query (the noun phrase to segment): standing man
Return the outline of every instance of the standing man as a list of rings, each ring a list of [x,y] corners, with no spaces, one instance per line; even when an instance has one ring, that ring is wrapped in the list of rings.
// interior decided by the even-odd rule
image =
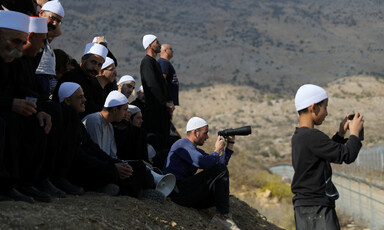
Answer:
[[[161,46],[161,50],[160,57],[158,60],[162,70],[163,76],[165,78],[170,91],[171,97],[175,106],[180,104],[179,103],[179,82],[174,68],[170,61],[173,57],[173,51],[172,47],[168,44],[162,44]]]
[[[146,56],[142,59],[140,67],[141,80],[145,94],[146,102],[146,107],[144,113],[144,123],[149,135],[153,137],[154,145],[155,149],[158,150],[169,148],[168,140],[169,142],[170,128],[170,117],[174,109],[174,105],[170,96],[167,85],[162,73],[160,65],[156,60],[157,53],[160,53],[161,45],[155,35],[148,34],[143,37],[143,46],[146,51]]]

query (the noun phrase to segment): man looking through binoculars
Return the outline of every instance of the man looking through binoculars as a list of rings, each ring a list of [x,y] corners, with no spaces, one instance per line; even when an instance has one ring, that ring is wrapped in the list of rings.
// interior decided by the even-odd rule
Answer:
[[[196,146],[202,146],[208,138],[208,123],[200,117],[193,117],[188,122],[186,128],[186,137],[175,142],[172,146],[165,165],[164,174],[171,173],[175,175],[177,180],[175,189],[170,196],[172,200],[180,205],[200,209],[215,206],[218,212],[219,219],[224,220],[227,224],[236,225],[229,219],[229,173],[227,167],[230,158],[233,153],[233,146],[235,142],[235,136],[228,136],[226,144],[223,137],[218,136],[215,146],[215,152],[208,154]],[[203,169],[203,171],[196,173],[198,169]]]

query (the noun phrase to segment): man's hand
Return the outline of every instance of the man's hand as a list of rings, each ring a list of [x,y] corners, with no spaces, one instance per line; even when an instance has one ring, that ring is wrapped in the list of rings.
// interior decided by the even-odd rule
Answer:
[[[235,143],[235,136],[234,135],[232,136],[228,136],[227,139],[227,148],[231,149],[232,150],[233,150],[233,146]]]
[[[225,142],[221,136],[218,136],[218,138],[215,144],[215,152],[219,153],[220,155],[223,151],[225,146]]]
[[[37,112],[36,109],[37,106],[36,105],[34,102],[23,99],[14,98],[13,101],[11,111],[24,116],[29,116]]]
[[[123,179],[129,178],[132,175],[133,171],[132,167],[126,162],[124,163],[115,163],[115,167],[116,167],[119,173],[120,178]]]
[[[342,121],[339,126],[339,129],[338,134],[340,137],[344,137],[344,136],[347,131],[349,127],[348,116],[350,116],[350,114],[348,114]]]
[[[172,114],[175,109],[175,107],[173,101],[168,101],[170,102],[167,102],[165,106],[166,106],[167,111],[172,115]]]
[[[52,126],[51,117],[50,115],[46,113],[41,111],[36,116],[37,119],[40,126],[40,127],[44,127],[44,131],[47,135],[50,131]]]
[[[354,117],[353,120],[349,120],[349,125],[350,135],[354,135],[358,137],[359,137],[359,132],[362,130],[364,121],[363,119],[363,115],[362,115],[357,112],[356,112]]]

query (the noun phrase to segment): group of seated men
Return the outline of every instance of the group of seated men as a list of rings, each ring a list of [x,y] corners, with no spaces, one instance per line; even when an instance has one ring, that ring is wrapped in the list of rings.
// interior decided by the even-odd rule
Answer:
[[[211,155],[196,147],[202,145],[208,137],[208,125],[205,120],[197,117],[191,118],[187,125],[187,136],[181,140],[179,134],[171,129],[171,119],[174,105],[158,63],[155,58],[160,51],[160,43],[155,35],[144,35],[143,45],[147,53],[140,66],[142,86],[138,91],[137,99],[129,106],[128,99],[135,87],[135,79],[127,74],[115,84],[117,61],[108,49],[106,40],[102,37],[96,37],[93,42],[87,44],[79,64],[56,79],[54,90],[50,88],[56,65],[53,52],[50,45],[54,38],[61,34],[60,24],[64,17],[64,10],[59,1],[49,1],[42,5],[38,18],[10,10],[0,10],[0,88],[0,200],[12,200],[32,203],[36,201],[49,202],[54,198],[64,198],[67,194],[81,195],[86,191],[97,191],[112,195],[127,195],[135,197],[152,197],[157,200],[165,200],[164,195],[154,190],[155,186],[154,179],[150,171],[157,167],[165,173],[171,173],[176,176],[177,184],[171,195],[172,200],[182,205],[199,208],[215,206],[222,217],[227,219],[229,211],[229,185],[227,165],[233,151],[234,137],[228,137],[227,143],[219,136],[216,142],[215,150]],[[204,169],[203,173],[196,173],[198,169]]]

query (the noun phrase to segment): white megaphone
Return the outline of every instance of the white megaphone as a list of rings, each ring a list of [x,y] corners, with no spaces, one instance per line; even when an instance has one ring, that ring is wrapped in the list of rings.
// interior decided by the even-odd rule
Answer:
[[[172,174],[169,173],[165,175],[158,174],[152,170],[151,171],[152,176],[153,174],[155,184],[156,186],[155,190],[159,191],[165,195],[166,198],[173,190],[176,184],[176,177]]]

